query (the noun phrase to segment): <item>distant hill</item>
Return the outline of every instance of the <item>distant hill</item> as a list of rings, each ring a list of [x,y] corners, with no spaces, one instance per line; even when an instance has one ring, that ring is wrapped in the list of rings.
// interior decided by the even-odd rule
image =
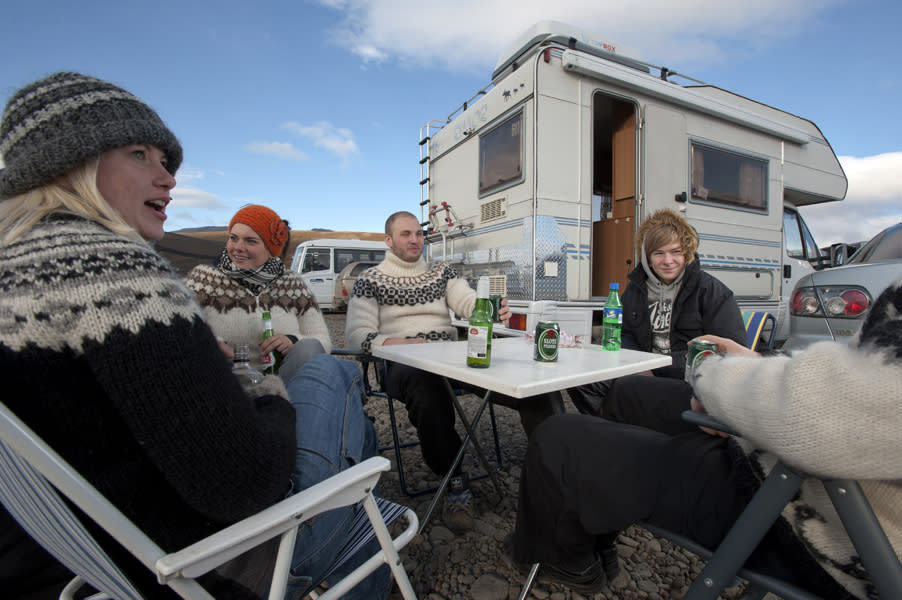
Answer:
[[[200,228],[185,229],[175,232],[167,232],[155,246],[158,252],[168,260],[180,274],[185,275],[197,264],[211,264],[218,258],[225,245],[228,235],[225,227],[202,227]],[[291,267],[291,259],[298,244],[311,239],[328,238],[341,239],[384,240],[384,233],[376,233],[318,230],[292,230],[286,257],[286,266]]]

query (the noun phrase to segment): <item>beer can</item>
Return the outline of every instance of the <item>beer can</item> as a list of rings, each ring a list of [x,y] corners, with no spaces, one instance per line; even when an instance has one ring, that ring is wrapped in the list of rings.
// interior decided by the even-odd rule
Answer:
[[[691,375],[693,371],[702,360],[708,356],[718,354],[716,344],[706,340],[691,340],[687,346],[687,353],[684,377],[687,382],[691,382]]]
[[[558,357],[558,352],[560,333],[558,324],[554,322],[539,322],[536,327],[535,333],[534,360],[542,362],[556,362]]]
[[[490,303],[492,307],[492,320],[496,323],[501,322],[500,315],[501,302],[502,296],[497,294],[493,294],[489,296]]]

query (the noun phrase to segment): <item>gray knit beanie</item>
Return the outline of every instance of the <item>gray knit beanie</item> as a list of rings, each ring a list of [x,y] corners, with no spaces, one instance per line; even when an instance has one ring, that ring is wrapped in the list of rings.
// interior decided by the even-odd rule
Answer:
[[[58,73],[23,87],[7,103],[0,121],[0,151],[5,167],[0,173],[0,198],[8,198],[41,186],[110,150],[133,144],[151,144],[163,150],[168,158],[167,170],[174,175],[182,160],[182,148],[174,135],[152,109],[136,97],[119,87],[95,78],[75,73]]]

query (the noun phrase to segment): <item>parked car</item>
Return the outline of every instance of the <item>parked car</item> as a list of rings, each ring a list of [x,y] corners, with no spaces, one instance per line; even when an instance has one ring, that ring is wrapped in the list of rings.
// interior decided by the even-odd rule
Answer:
[[[334,298],[332,304],[332,310],[341,311],[347,310],[350,293],[359,274],[368,269],[379,264],[379,261],[358,261],[347,264],[340,272],[336,278]]]
[[[802,348],[817,341],[827,340],[848,341],[857,333],[873,301],[894,281],[902,277],[902,222],[882,231],[856,251],[844,265],[815,272],[800,279],[791,298],[790,311],[790,336],[782,348],[789,350]]]

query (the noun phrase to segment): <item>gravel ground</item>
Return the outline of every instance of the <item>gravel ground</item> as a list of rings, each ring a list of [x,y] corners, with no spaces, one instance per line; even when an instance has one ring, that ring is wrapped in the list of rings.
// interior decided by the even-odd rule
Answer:
[[[489,479],[474,481],[472,485],[477,511],[475,529],[463,535],[454,535],[442,523],[439,504],[423,533],[414,538],[401,553],[408,573],[419,598],[429,600],[473,599],[478,600],[504,600],[517,598],[525,577],[509,567],[502,557],[502,540],[514,528],[520,470],[524,460],[526,440],[516,412],[502,407],[495,408],[503,465],[497,476],[502,492],[500,499]],[[617,541],[622,572],[592,599],[657,600],[682,598],[703,564],[698,557],[638,527],[631,527],[622,533]],[[401,490],[394,451],[387,451],[383,454],[391,460],[393,468],[381,477],[381,492],[384,497],[413,508],[422,518],[433,495],[407,496]],[[435,486],[439,481],[423,464],[417,447],[402,450],[406,484],[415,489]],[[374,420],[381,444],[386,445],[392,440],[387,405],[381,398],[373,398],[366,405],[366,410]],[[588,597],[559,586],[535,582],[528,598],[543,600],[580,600]],[[335,347],[344,347],[344,314],[327,314],[326,319]],[[415,432],[408,422],[403,405],[394,403],[401,440],[416,440]],[[487,413],[480,421],[479,438],[486,452],[491,453],[491,430]],[[476,396],[468,395],[461,398],[464,411],[471,415],[478,407]],[[482,472],[469,452],[464,458],[467,472],[472,474]],[[727,590],[720,598],[733,600],[742,589],[735,587]],[[401,600],[401,595],[395,590],[389,600]],[[565,395],[568,411],[576,411]]]

